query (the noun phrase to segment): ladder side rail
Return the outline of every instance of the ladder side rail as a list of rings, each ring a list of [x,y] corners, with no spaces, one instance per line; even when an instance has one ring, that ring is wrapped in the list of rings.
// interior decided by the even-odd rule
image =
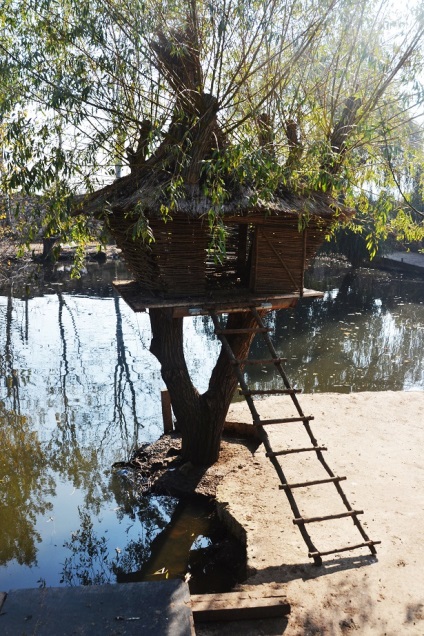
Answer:
[[[334,485],[344,504],[348,511],[353,510],[342,488],[338,482],[334,482]],[[352,520],[354,524],[365,541],[371,541],[368,535],[364,529],[359,519],[353,515]],[[374,554],[376,554],[376,551],[373,545],[370,545],[370,551]]]
[[[342,487],[338,481],[334,481],[334,485],[344,505],[348,511],[352,511],[353,509]],[[325,470],[330,477],[336,477],[335,473],[332,470],[328,464],[322,452],[317,447],[316,454],[318,459]],[[370,541],[369,537],[365,531],[359,519],[355,515],[352,519],[354,524],[357,528],[361,535],[365,541]],[[373,554],[377,553],[374,547],[370,546],[370,549]],[[304,424],[304,426],[309,425],[309,423]]]
[[[262,332],[262,336],[272,357],[272,358],[276,359],[280,357],[277,353],[268,332]],[[291,384],[280,362],[275,364],[283,380],[285,387],[289,389],[292,388]],[[256,308],[252,306],[251,311],[255,318],[260,328],[265,328],[265,325]],[[303,415],[302,411],[298,403],[298,409],[299,415]]]

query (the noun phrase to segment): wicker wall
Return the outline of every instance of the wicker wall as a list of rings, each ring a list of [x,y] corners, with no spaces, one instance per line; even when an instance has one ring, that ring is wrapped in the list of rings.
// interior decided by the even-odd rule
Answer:
[[[304,282],[304,271],[310,259],[314,256],[324,237],[326,226],[322,223],[311,221],[308,226],[303,232],[299,231],[297,219],[289,218],[285,219],[281,218],[277,220],[256,227],[255,236],[253,244],[252,263],[250,275],[250,287],[253,292],[262,293],[282,293],[299,292],[303,290]]]
[[[132,240],[132,227],[134,222],[127,219],[111,219],[110,226],[118,246],[122,249],[123,255],[128,268],[143,288],[147,291],[173,296],[199,294],[205,291],[206,256],[209,239],[207,225],[200,220],[192,220],[186,217],[175,216],[172,221],[165,222],[158,219],[153,219],[148,222],[155,238],[154,242],[147,244],[141,239]]]
[[[166,222],[155,218],[149,221],[156,241],[147,245],[140,239],[133,241],[132,236],[133,220],[126,218],[118,219],[116,215],[110,219],[111,230],[131,272],[144,289],[148,292],[170,297],[199,295],[219,289],[230,291],[237,287],[248,289],[255,293],[268,293],[273,294],[299,292],[303,289],[303,279],[305,267],[322,242],[328,221],[311,221],[304,232],[299,232],[297,215],[266,219],[257,217],[257,225],[244,221],[241,225],[233,221],[229,226],[229,234],[227,258],[218,264],[208,255],[209,235],[207,222],[202,219],[192,219],[182,215],[175,215],[172,221]],[[248,238],[242,241],[242,227],[248,228]]]

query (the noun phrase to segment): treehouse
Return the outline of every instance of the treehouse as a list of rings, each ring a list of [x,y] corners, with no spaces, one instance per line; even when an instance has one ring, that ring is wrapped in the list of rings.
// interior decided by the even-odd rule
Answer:
[[[350,213],[324,191],[308,190],[301,181],[303,146],[299,122],[288,112],[274,118],[268,110],[261,113],[262,100],[253,108],[248,98],[240,99],[236,105],[208,92],[202,61],[197,18],[195,11],[184,29],[158,34],[149,44],[154,65],[166,82],[169,107],[161,121],[140,120],[128,139],[137,146],[126,149],[130,173],[82,200],[84,212],[105,220],[135,280],[115,286],[135,312],[148,309],[152,336],[150,350],[161,364],[161,374],[169,394],[166,419],[172,422],[171,407],[181,436],[181,460],[192,466],[209,466],[218,460],[226,416],[236,390],[245,397],[251,412],[254,436],[262,442],[289,500],[297,524],[314,561],[319,565],[323,555],[367,546],[374,555],[376,542],[370,541],[352,509],[338,483],[343,479],[332,472],[309,425],[313,417],[304,414],[296,396],[300,391],[290,383],[283,362],[270,337],[271,328],[264,319],[269,310],[293,307],[301,296],[322,296],[319,292],[304,290],[304,271],[334,220]],[[210,315],[215,335],[222,344],[205,393],[200,393],[194,384],[185,359],[183,317],[198,314]],[[343,164],[347,138],[356,120],[362,100],[351,97],[329,133],[324,153],[315,163],[316,181],[331,185]],[[319,552],[310,537],[304,524],[351,516],[363,539],[360,544]],[[334,484],[347,511],[319,517],[303,518],[291,489],[325,483]],[[314,454],[328,476],[307,482],[289,483],[277,458],[296,452]],[[310,444],[299,448],[273,449],[267,430],[278,424],[302,426]],[[293,413],[262,420],[254,396],[287,395]],[[274,367],[280,386],[271,389],[248,386],[246,369],[252,365]],[[248,355],[254,337],[263,338],[266,358],[256,359]]]
[[[83,203],[85,211],[104,218],[138,286],[138,295],[147,298],[168,301],[179,298],[201,296],[211,299],[227,294],[231,297],[290,294],[298,297],[303,294],[305,268],[322,241],[329,226],[341,211],[341,206],[324,191],[290,190],[291,176],[301,165],[303,147],[298,123],[288,115],[279,125],[287,144],[275,145],[276,125],[269,113],[252,111],[249,117],[254,123],[243,176],[237,170],[238,143],[221,119],[223,107],[218,97],[205,91],[201,52],[198,47],[197,18],[192,16],[185,28],[165,34],[160,31],[149,44],[154,63],[164,77],[171,96],[169,114],[161,123],[146,119],[138,122],[133,147],[125,148],[130,173],[88,197]],[[330,140],[332,163],[337,158],[359,104],[354,102],[346,106]],[[326,174],[334,172],[334,166],[324,163],[316,169]],[[258,183],[267,183],[267,195],[263,195]]]
[[[142,305],[149,306],[186,302],[191,304],[207,300],[209,304],[232,301],[236,304],[250,298],[275,299],[281,296],[296,299],[304,295],[304,272],[309,262],[324,239],[326,233],[341,209],[322,193],[311,194],[306,198],[287,193],[276,198],[272,202],[251,204],[247,195],[224,205],[220,219],[225,238],[225,249],[220,251],[213,245],[208,219],[209,201],[204,197],[180,199],[170,218],[164,218],[160,211],[160,205],[148,187],[125,199],[119,191],[119,205],[114,204],[108,191],[108,203],[114,210],[107,218],[109,228],[134,279],[132,286],[119,284],[118,289],[135,310],[140,310]],[[136,237],[134,228],[144,223],[144,232]]]

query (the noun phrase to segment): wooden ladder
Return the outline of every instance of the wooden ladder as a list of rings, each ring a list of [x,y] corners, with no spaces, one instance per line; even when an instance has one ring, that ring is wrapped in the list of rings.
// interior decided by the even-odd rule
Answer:
[[[382,542],[370,540],[357,517],[362,514],[363,510],[353,510],[340,484],[346,477],[335,476],[322,454],[328,449],[319,445],[313,434],[310,423],[315,417],[304,414],[298,400],[297,395],[301,391],[292,387],[283,366],[286,360],[278,356],[269,334],[272,329],[266,327],[256,308],[252,306],[249,310],[253,314],[257,326],[253,328],[233,330],[222,328],[216,311],[209,311],[215,328],[215,333],[221,341],[225,351],[233,364],[241,389],[240,394],[244,396],[249,407],[260,441],[264,444],[266,455],[274,467],[281,482],[279,487],[285,492],[294,515],[293,523],[297,525],[308,549],[308,556],[313,559],[316,565],[321,565],[323,556],[350,551],[365,547],[369,548],[371,554],[376,555],[376,545]],[[307,524],[334,520],[350,516],[362,538],[359,543],[329,550],[321,551],[316,548],[306,528]],[[296,488],[311,487],[329,483],[334,485],[346,509],[338,514],[312,517],[302,517],[293,493]],[[288,454],[313,452],[329,476],[327,478],[288,484],[280,460]],[[274,451],[265,428],[272,425],[296,423],[303,423],[312,445],[307,447]],[[262,360],[236,359],[226,336],[236,333],[249,333],[260,334],[266,343],[270,357]],[[273,364],[281,376],[284,388],[267,390],[251,390],[246,384],[243,371],[244,367],[251,364]],[[297,417],[290,417],[262,420],[256,408],[253,396],[274,395],[289,395],[298,413]]]

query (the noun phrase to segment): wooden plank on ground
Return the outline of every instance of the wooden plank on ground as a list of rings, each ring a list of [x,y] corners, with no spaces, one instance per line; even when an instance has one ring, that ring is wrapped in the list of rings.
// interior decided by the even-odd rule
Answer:
[[[235,593],[191,595],[191,604],[194,619],[200,622],[244,620],[285,616],[290,613],[290,606],[286,597],[280,593],[275,592],[268,596],[255,597],[252,593],[242,592],[233,592]]]

